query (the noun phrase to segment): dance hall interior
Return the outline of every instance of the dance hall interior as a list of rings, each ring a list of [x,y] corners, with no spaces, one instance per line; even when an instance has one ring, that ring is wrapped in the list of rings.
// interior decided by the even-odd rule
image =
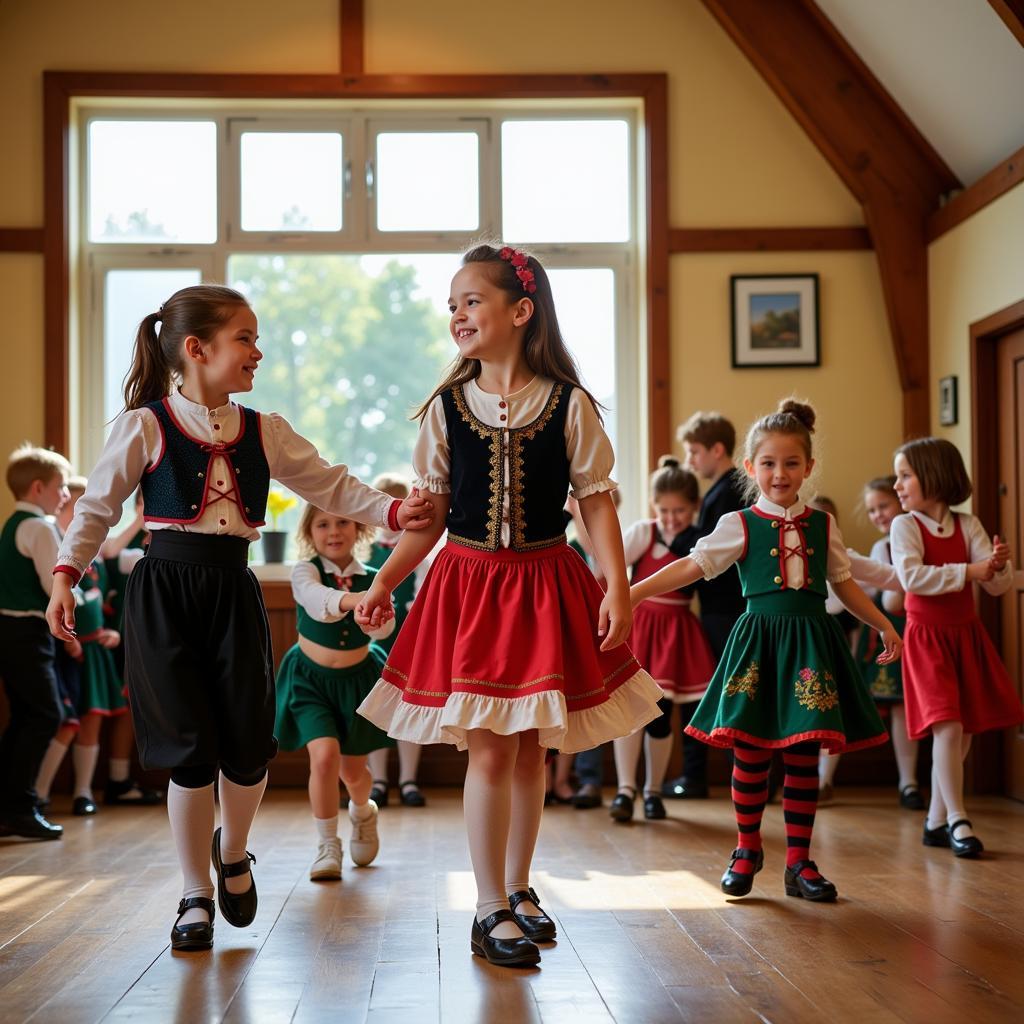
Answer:
[[[296,0],[0,1],[0,312],[0,454],[9,461],[0,499],[0,1010],[2,1024],[314,1024],[665,1024],[669,1023],[1004,1024],[1024,1018],[1024,4],[1019,0]]]

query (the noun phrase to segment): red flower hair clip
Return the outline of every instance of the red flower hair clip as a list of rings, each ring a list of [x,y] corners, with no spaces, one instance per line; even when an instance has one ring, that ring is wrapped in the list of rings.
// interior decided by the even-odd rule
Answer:
[[[499,252],[500,258],[510,262],[515,269],[516,275],[522,284],[524,292],[531,294],[536,292],[535,274],[528,266],[529,257],[525,254],[506,245]]]

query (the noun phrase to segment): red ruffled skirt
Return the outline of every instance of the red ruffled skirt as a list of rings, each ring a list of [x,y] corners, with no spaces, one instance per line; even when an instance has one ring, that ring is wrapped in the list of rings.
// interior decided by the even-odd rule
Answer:
[[[523,553],[506,549],[485,553],[449,541],[436,558],[390,652],[379,682],[361,705],[358,712],[393,737],[419,743],[449,742],[465,750],[467,729],[487,729],[504,736],[537,728],[540,745],[568,752],[585,750],[632,732],[659,716],[660,689],[625,645],[601,653],[597,625],[603,592],[580,556],[566,544]]]
[[[702,698],[715,671],[716,661],[703,627],[684,601],[676,600],[648,599],[635,608],[633,625],[629,640],[630,646],[637,659],[661,688],[664,696],[676,703],[694,702]]]

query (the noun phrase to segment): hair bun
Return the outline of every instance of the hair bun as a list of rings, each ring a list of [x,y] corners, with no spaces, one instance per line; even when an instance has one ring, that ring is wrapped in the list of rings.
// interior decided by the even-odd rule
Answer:
[[[676,468],[681,467],[682,464],[680,460],[674,456],[670,455],[662,455],[658,461],[658,468]]]
[[[782,400],[777,411],[781,414],[787,414],[792,416],[802,423],[810,433],[814,432],[816,417],[815,409],[808,404],[791,398]]]

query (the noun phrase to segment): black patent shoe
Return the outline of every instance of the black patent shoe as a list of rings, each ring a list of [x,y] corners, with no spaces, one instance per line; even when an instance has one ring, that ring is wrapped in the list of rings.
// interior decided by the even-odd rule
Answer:
[[[534,942],[524,936],[508,939],[490,937],[490,933],[499,923],[506,922],[520,923],[510,910],[501,909],[490,915],[481,922],[474,917],[471,933],[471,951],[476,955],[484,958],[493,965],[511,967],[535,967],[540,961],[540,952]]]
[[[72,809],[72,814],[76,816],[90,816],[97,814],[97,807],[93,800],[87,797],[79,796],[74,798]]]
[[[923,830],[922,845],[930,847],[945,848],[950,848],[950,844],[949,827],[944,824],[934,829],[930,829],[925,822]]]
[[[178,917],[170,933],[172,950],[181,951],[199,951],[211,949],[213,944],[215,907],[213,900],[205,897],[193,897],[179,901]],[[206,911],[209,916],[209,922],[198,922],[182,925],[178,923],[183,915],[190,909],[200,909]]]
[[[160,804],[163,800],[163,795],[161,791],[144,786],[129,778],[121,781],[108,780],[104,793],[104,803],[108,805],[121,805],[150,806]]]
[[[385,808],[388,804],[388,784],[386,780],[372,779],[372,786],[370,794],[370,799],[374,801],[379,809]]]
[[[980,855],[984,849],[982,841],[975,836],[969,836],[963,839],[957,839],[954,832],[958,826],[963,825],[972,828],[971,822],[966,819],[959,819],[948,826],[949,844],[955,856],[959,858],[974,858]]]
[[[632,791],[632,795],[628,795],[624,792],[618,792],[611,803],[609,813],[612,819],[619,823],[627,823],[633,819],[636,795],[632,787],[623,787]]]
[[[236,877],[250,872],[250,863],[255,863],[256,857],[247,851],[243,860],[229,864],[223,864],[220,854],[220,845],[221,827],[214,831],[212,846],[212,861],[217,874],[217,900],[225,920],[235,927],[246,927],[253,921],[257,910],[257,893],[253,877],[249,889],[241,893],[235,894],[230,892],[224,883],[227,878]]]
[[[644,801],[644,815],[646,820],[660,820],[665,819],[667,815],[665,807],[661,797],[655,794],[650,794],[645,796]]]
[[[730,864],[723,875],[720,882],[721,889],[727,896],[738,897],[745,896],[752,890],[754,875],[762,869],[764,861],[763,851],[743,848],[737,848],[732,852]],[[753,861],[754,865],[753,871],[748,873],[733,871],[737,860]]]
[[[0,818],[0,836],[16,836],[24,838],[42,840],[58,840],[62,838],[64,830],[62,826],[48,821],[35,807],[30,811],[4,818]]]
[[[811,901],[826,902],[834,901],[837,897],[837,891],[835,885],[823,877],[808,879],[802,877],[801,872],[806,868],[818,873],[815,862],[808,860],[797,861],[792,867],[785,868],[784,879],[785,890],[787,895],[806,899]]]
[[[707,781],[690,780],[685,776],[680,776],[675,779],[664,783],[661,788],[663,796],[675,799],[706,799],[709,794]]]
[[[412,807],[422,807],[426,805],[426,800],[419,788],[415,780],[409,780],[404,782],[399,782],[399,790],[401,802],[403,806]]]
[[[557,931],[554,921],[544,913],[541,907],[535,890],[531,887],[526,890],[521,890],[510,893],[508,897],[511,910],[516,921],[528,939],[534,942],[551,942],[557,937]],[[517,907],[524,902],[531,902],[542,912],[538,915],[531,915],[517,912]]]
[[[907,785],[900,790],[899,799],[900,808],[916,811],[924,810],[926,806],[918,788],[914,785]]]

